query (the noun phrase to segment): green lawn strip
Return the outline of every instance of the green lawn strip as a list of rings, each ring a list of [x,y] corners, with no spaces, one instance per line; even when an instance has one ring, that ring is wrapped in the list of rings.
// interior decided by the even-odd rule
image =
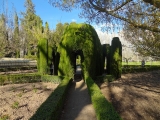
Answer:
[[[86,78],[86,82],[89,93],[91,97],[91,100],[95,110],[97,118],[97,120],[122,120],[122,119],[119,115],[115,110],[111,103],[107,101],[103,94],[101,92],[98,86],[96,85],[98,84],[95,84],[91,77],[87,77],[89,78]]]
[[[51,94],[43,104],[42,102],[42,104],[38,109],[34,115],[29,119],[31,120],[57,120],[61,113],[62,108],[64,104],[64,102],[66,95],[68,89],[71,83],[72,79],[68,78],[64,78],[62,81],[55,90]]]

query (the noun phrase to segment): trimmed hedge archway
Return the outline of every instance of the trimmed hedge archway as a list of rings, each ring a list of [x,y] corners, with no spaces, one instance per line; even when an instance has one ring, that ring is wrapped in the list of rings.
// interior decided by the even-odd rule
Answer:
[[[58,75],[73,77],[74,73],[75,63],[76,55],[80,55],[81,59],[81,62],[82,74],[84,78],[88,76],[92,77],[93,78],[98,75],[102,75],[103,71],[102,48],[100,41],[96,32],[92,26],[88,24],[81,24],[71,23],[65,30],[64,34],[63,34],[61,42],[57,50],[60,55],[60,57],[58,69]]]

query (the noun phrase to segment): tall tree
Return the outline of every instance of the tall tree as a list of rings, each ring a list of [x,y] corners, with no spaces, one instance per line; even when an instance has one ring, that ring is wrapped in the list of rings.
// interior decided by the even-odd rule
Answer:
[[[124,25],[126,23],[131,25],[137,28],[145,29],[156,32],[160,32],[160,28],[158,24],[158,26],[153,26],[154,23],[152,21],[153,18],[159,14],[160,6],[160,0],[75,0],[49,0],[49,1],[54,7],[58,7],[62,9],[63,10],[67,10],[67,11],[71,10],[75,8],[81,8],[82,10],[80,16],[84,18],[87,18],[89,22],[103,23],[112,23],[115,28],[117,28],[118,25],[116,24],[122,24]],[[140,20],[134,19],[138,17],[142,19]],[[110,28],[110,27],[111,26],[107,27]],[[148,24],[145,23],[147,22]]]
[[[14,30],[13,41],[13,45],[16,55],[16,57],[20,57],[20,43],[19,30],[19,22],[17,13],[15,11],[14,20]]]
[[[24,12],[22,13],[23,17],[21,20],[21,22],[23,29],[24,30],[26,35],[25,36],[25,41],[27,44],[26,49],[27,47],[27,53],[29,54],[26,54],[30,56],[32,51],[31,51],[34,47],[36,43],[37,45],[37,41],[36,39],[32,33],[36,23],[35,21],[36,17],[35,11],[34,7],[35,7],[33,3],[32,4],[32,0],[26,0],[25,3],[26,12]]]
[[[57,48],[60,42],[61,42],[61,38],[65,29],[69,24],[67,23],[61,24],[63,23],[59,23],[56,25],[56,29],[53,34],[54,44],[55,42],[55,44]]]
[[[7,41],[8,37],[7,39],[8,35],[6,25],[6,19],[4,15],[5,14],[0,14],[0,49],[1,53],[0,51],[0,57],[4,57],[5,55],[5,50],[7,46]]]
[[[137,52],[144,56],[149,56],[155,58],[160,58],[160,33],[156,33],[151,31],[141,29],[133,28],[132,26],[128,25],[126,25],[124,31],[124,36],[126,40],[130,42],[135,50],[135,52]]]

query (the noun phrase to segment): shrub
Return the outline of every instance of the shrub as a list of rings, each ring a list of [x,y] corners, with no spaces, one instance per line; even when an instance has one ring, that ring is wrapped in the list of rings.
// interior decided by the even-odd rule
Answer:
[[[59,52],[60,56],[58,71],[58,75],[63,76],[68,76],[73,78],[75,65],[75,59],[76,55],[80,55],[82,68],[83,73],[87,72],[89,75],[90,76],[93,78],[98,75],[101,75],[103,71],[102,54],[102,47],[100,43],[100,41],[96,32],[92,26],[88,24],[79,24],[73,23],[66,27],[66,28],[62,37],[62,40],[59,46],[57,51]]]
[[[111,50],[111,55],[110,53],[111,58],[111,62],[110,65],[111,63],[110,67],[111,73],[116,79],[121,78],[122,68],[122,46],[120,41],[118,37],[114,37],[112,41]]]
[[[62,108],[64,104],[64,102],[66,95],[68,89],[71,83],[71,80],[73,79],[68,78],[64,78],[62,81],[55,90],[51,94],[44,103],[40,106],[36,112],[30,119],[31,120],[57,120],[61,113]]]
[[[89,76],[86,80],[87,87],[90,95],[91,96],[91,100],[94,108],[96,112],[97,120],[122,120],[121,118],[115,110],[111,103],[106,100],[106,99],[101,92],[99,88]]]
[[[44,39],[40,39],[38,43],[38,52],[37,56],[38,56],[37,62],[38,70],[41,74],[47,74],[48,72],[48,43],[47,39],[43,38]]]

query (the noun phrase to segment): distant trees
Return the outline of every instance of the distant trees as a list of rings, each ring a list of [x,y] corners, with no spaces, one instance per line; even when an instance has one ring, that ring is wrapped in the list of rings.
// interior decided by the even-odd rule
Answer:
[[[35,6],[32,2],[32,0],[25,0],[25,4],[24,5],[26,9],[25,12],[22,12],[22,16],[23,17],[19,18],[17,13],[14,9],[8,16],[8,8],[5,6],[4,5],[2,6],[4,11],[1,13],[0,14],[0,57],[23,57],[32,58],[36,59],[37,49],[38,40],[39,40],[43,38],[49,39],[47,40],[51,42],[50,43],[54,44],[53,39],[53,31],[50,30],[49,25],[46,21],[45,26],[43,26],[43,22],[41,18],[37,15],[36,16]],[[2,1],[5,2],[7,1]],[[14,13],[14,17],[13,15]]]

